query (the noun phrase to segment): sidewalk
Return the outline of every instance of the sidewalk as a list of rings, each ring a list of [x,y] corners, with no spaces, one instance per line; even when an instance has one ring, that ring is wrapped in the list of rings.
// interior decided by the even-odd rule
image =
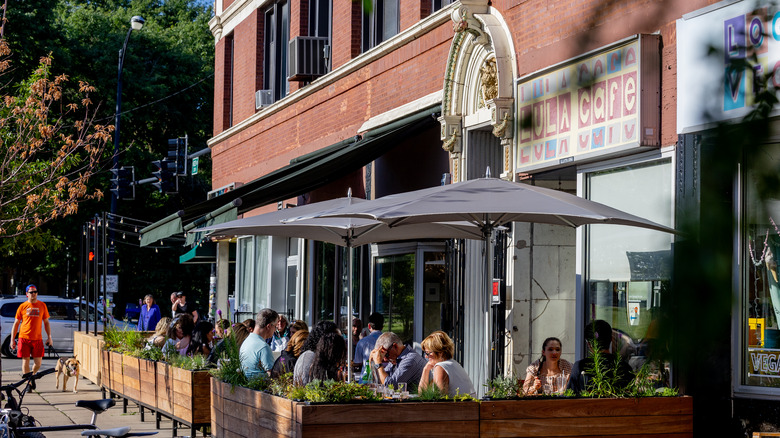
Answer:
[[[103,398],[100,388],[85,378],[80,379],[77,394],[72,393],[74,378],[69,379],[67,391],[55,388],[56,374],[52,373],[38,380],[36,390],[25,395],[23,406],[28,408],[31,415],[43,426],[90,423],[92,411],[74,406],[77,400],[95,400]],[[123,399],[115,399],[118,404],[97,417],[96,425],[101,428],[112,428],[124,426],[130,426],[134,432],[149,431],[159,431],[159,437],[172,437],[172,420],[162,417],[159,430],[156,427],[155,414],[145,410],[144,422],[142,422],[138,406],[128,402],[127,413],[123,413]],[[21,360],[2,358],[2,384],[6,385],[21,380]],[[45,432],[46,438],[60,438],[81,436],[79,431],[72,430],[59,432]],[[41,369],[53,368],[57,359],[44,359]],[[179,425],[177,436],[190,436],[190,429]]]

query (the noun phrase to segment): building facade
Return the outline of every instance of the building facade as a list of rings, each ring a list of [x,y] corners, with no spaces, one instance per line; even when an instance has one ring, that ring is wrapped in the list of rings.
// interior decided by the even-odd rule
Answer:
[[[700,145],[715,122],[739,120],[757,88],[747,71],[725,69],[730,59],[747,60],[755,52],[764,72],[773,71],[779,52],[774,47],[778,27],[772,9],[746,1],[593,1],[379,0],[367,1],[291,0],[218,0],[211,24],[216,53],[214,136],[211,140],[214,188],[238,187],[207,202],[183,222],[202,223],[200,212],[223,205],[246,217],[285,207],[345,196],[372,198],[441,184],[483,177],[488,167],[492,176],[569,192],[672,227],[694,216],[701,224],[708,220],[700,189],[716,171],[706,165],[716,155]],[[389,328],[414,345],[434,330],[445,329],[457,340],[458,356],[477,387],[496,374],[524,375],[526,366],[540,356],[543,339],[552,336],[562,339],[564,358],[573,361],[586,355],[581,327],[595,319],[605,319],[614,327],[613,345],[635,368],[645,363],[664,334],[677,329],[664,308],[686,303],[671,266],[685,240],[659,232],[608,225],[571,228],[517,222],[496,243],[500,300],[491,308],[492,324],[483,324],[482,242],[429,240],[371,245],[357,249],[352,310],[345,306],[346,251],[332,245],[298,239],[257,236],[238,237],[235,278],[220,264],[221,298],[234,293],[239,317],[248,317],[262,307],[273,307],[310,323],[335,318],[346,330],[350,314],[365,318],[372,310],[385,313]],[[696,433],[769,430],[777,426],[777,326],[773,240],[780,238],[771,215],[773,202],[760,199],[748,174],[729,174],[727,202],[738,220],[728,263],[734,306],[710,321],[728,327],[724,348],[699,349],[703,356],[687,362],[663,361],[657,372],[695,397]],[[710,45],[701,35],[712,36],[726,56],[713,66],[697,58]],[[696,328],[697,315],[677,316]],[[713,97],[720,113],[707,113]],[[718,413],[714,421],[705,412]]]

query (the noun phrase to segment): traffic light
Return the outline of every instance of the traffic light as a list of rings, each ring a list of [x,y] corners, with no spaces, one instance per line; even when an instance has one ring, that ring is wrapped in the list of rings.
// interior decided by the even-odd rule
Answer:
[[[154,177],[158,180],[152,184],[162,193],[176,193],[178,190],[178,179],[176,173],[176,163],[167,158],[166,159],[153,161],[152,164],[155,168],[153,172]]]
[[[111,169],[112,174],[111,183],[111,192],[113,192],[117,199],[129,199],[131,200],[135,198],[135,187],[134,166],[127,166],[117,169]]]
[[[188,146],[187,135],[184,138],[168,139],[168,159],[175,162],[176,168],[176,176],[187,176],[187,154]]]
[[[94,259],[95,255],[93,251],[89,251],[88,255],[88,259],[91,263]]]

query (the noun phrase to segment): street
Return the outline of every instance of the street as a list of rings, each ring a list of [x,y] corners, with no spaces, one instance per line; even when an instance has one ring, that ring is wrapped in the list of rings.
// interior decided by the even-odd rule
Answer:
[[[67,391],[55,390],[56,374],[53,373],[38,380],[37,389],[25,395],[23,404],[41,425],[48,426],[90,423],[92,412],[75,406],[77,400],[95,400],[103,398],[100,388],[85,378],[80,379],[77,394],[72,393],[74,379],[69,379]],[[135,432],[156,430],[154,415],[147,410],[143,423],[137,405],[128,403],[127,413],[123,413],[122,399],[116,399],[117,405],[97,417],[96,424],[101,428],[112,428],[129,425]],[[2,357],[2,384],[6,385],[21,380],[21,360]],[[172,436],[172,422],[168,419],[162,418],[158,436]],[[72,430],[59,432],[45,432],[46,437],[70,437],[79,436],[80,432]],[[53,368],[56,362],[55,358],[44,358],[41,369]],[[177,433],[186,437],[190,430],[181,427]]]

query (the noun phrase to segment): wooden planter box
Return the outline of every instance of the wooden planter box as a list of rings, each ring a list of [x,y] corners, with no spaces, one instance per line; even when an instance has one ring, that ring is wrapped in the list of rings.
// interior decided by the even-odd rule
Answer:
[[[103,379],[108,380],[103,377],[103,363],[102,358],[103,338],[102,334],[95,335],[84,332],[74,331],[74,344],[73,348],[74,356],[80,361],[80,376],[89,380],[97,385],[101,385]]]
[[[140,379],[139,358],[128,355],[123,355],[123,363],[122,373],[123,389],[122,393],[125,397],[134,401],[140,401]]]
[[[644,437],[659,436],[680,438],[693,436],[692,410],[692,397],[651,397],[631,399],[535,399],[483,401],[480,405],[480,437],[526,437],[605,436],[618,435],[622,437],[634,435]]]
[[[383,436],[446,437],[479,437],[479,402],[420,402],[333,404],[309,405],[241,387],[232,388],[229,384],[212,379],[212,436],[267,436],[290,437],[321,437],[370,436],[380,429]]]
[[[189,424],[207,424],[211,423],[210,414],[210,375],[208,371],[191,371],[178,368],[170,367],[173,377],[172,399],[173,409],[172,413],[176,418],[180,419]]]
[[[109,377],[109,383],[108,387],[112,392],[119,393],[123,393],[124,389],[123,384],[123,355],[110,350],[109,355],[110,368],[111,370]]]
[[[99,381],[100,385],[110,390],[110,369],[111,361],[110,352],[105,350],[101,350],[100,355],[100,374]]]
[[[156,362],[154,361],[143,359],[138,359],[139,365],[140,395],[138,401],[151,408],[156,408],[157,403],[156,386]]]
[[[172,401],[173,397],[173,382],[172,367],[166,363],[162,362],[156,362],[156,408],[162,412],[173,413],[173,405]]]

